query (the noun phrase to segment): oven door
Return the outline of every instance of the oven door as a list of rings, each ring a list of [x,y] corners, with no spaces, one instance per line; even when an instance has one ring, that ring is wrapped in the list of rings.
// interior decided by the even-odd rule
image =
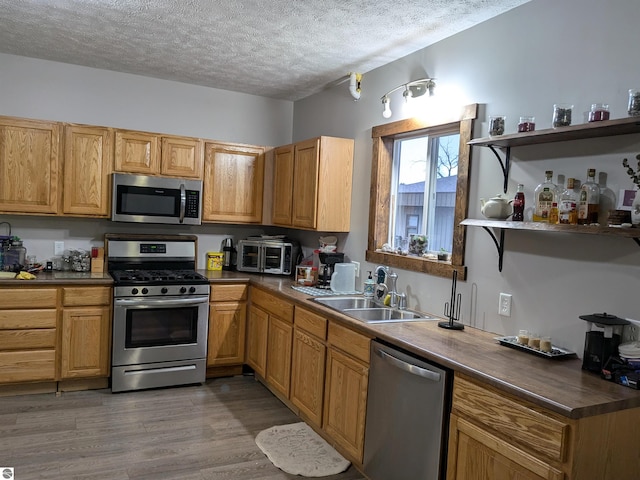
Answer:
[[[113,330],[113,366],[135,365],[191,359],[206,358],[208,327],[208,296],[194,296],[196,297],[156,298],[115,298],[114,303]]]

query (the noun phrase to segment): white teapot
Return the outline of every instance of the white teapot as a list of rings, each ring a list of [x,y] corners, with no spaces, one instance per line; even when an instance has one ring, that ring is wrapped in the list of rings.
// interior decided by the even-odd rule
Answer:
[[[512,200],[508,201],[499,195],[495,196],[486,201],[482,197],[480,200],[482,206],[481,208],[481,212],[486,218],[493,219],[501,219],[503,220],[509,217],[512,213],[512,206],[511,204]]]

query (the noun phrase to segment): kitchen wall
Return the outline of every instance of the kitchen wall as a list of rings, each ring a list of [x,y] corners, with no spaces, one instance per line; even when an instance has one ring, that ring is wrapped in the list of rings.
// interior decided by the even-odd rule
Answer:
[[[519,115],[535,115],[538,129],[550,128],[553,103],[574,103],[574,123],[581,123],[591,103],[609,102],[612,118],[626,117],[627,89],[640,87],[640,72],[634,46],[640,43],[640,11],[636,0],[614,0],[606,3],[594,0],[534,0],[500,16],[364,75],[361,100],[353,101],[346,83],[294,103],[294,141],[322,134],[356,138],[351,230],[343,247],[352,259],[362,262],[361,272],[373,268],[363,260],[367,242],[370,177],[372,150],[371,127],[411,116],[403,108],[401,91],[391,95],[392,118],[382,118],[381,95],[398,85],[426,76],[437,77],[437,94],[425,108],[434,110],[479,102],[480,114],[475,126],[474,137],[487,137],[488,115],[501,114],[507,115],[507,133],[515,132]],[[507,231],[503,272],[498,271],[496,250],[490,237],[482,229],[467,228],[466,260],[468,280],[457,284],[462,297],[462,321],[492,332],[509,335],[524,327],[552,337],[554,343],[582,354],[583,340],[587,325],[578,315],[605,311],[623,317],[640,319],[639,291],[640,283],[640,247],[631,239],[577,235]],[[530,217],[534,187],[544,179],[544,171],[585,180],[587,168],[596,167],[605,198],[633,185],[620,163],[623,157],[634,158],[640,151],[640,135],[626,136],[512,149],[515,160],[511,170],[508,195],[512,199],[518,183],[524,183]],[[473,147],[468,216],[481,219],[479,198],[487,198],[502,191],[502,175],[498,162],[488,149]],[[450,280],[398,269],[400,290],[408,292],[410,306],[441,314],[450,293]],[[506,318],[497,315],[499,292],[513,294],[512,317]]]
[[[0,115],[79,123],[198,137],[222,141],[275,146],[290,143],[292,131],[293,102],[273,99],[127,74],[10,55],[0,54]],[[85,248],[102,244],[104,233],[128,232],[169,233],[197,233],[199,237],[199,265],[205,266],[206,251],[219,251],[222,239],[229,236],[239,239],[254,233],[261,233],[263,229],[211,225],[193,228],[128,224],[117,224],[104,220],[73,218],[66,219],[39,217],[0,215],[0,221],[11,222],[14,234],[23,238],[29,254],[43,260],[53,256],[53,240],[64,240],[66,248]],[[0,234],[5,234],[6,226],[0,224]]]

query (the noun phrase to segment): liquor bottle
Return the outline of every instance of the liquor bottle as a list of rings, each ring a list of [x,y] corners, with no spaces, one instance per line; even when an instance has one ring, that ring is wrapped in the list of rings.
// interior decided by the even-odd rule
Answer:
[[[567,185],[560,197],[558,208],[559,224],[577,224],[577,197],[574,188],[574,178],[567,178]]]
[[[553,202],[557,202],[557,186],[552,181],[553,171],[547,170],[545,173],[545,181],[537,186],[534,191],[534,203],[533,222],[549,222],[549,213],[552,206]]]
[[[512,204],[513,208],[512,221],[523,221],[524,219],[525,198],[523,190],[525,185],[518,183],[517,192],[514,199]]]
[[[549,215],[548,222],[550,224],[555,224],[559,223],[559,214],[558,203],[554,201],[549,211]]]
[[[600,189],[598,185],[595,181],[595,169],[588,169],[587,180],[581,187],[578,210],[578,224],[585,225],[594,224],[598,223],[599,200],[600,194]]]

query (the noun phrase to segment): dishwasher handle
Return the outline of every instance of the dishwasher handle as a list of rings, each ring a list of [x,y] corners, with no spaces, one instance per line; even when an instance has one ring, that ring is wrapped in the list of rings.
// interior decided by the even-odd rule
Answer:
[[[403,361],[395,357],[384,351],[378,349],[377,352],[382,359],[388,363],[410,374],[415,375],[437,382],[441,380],[441,374]]]

